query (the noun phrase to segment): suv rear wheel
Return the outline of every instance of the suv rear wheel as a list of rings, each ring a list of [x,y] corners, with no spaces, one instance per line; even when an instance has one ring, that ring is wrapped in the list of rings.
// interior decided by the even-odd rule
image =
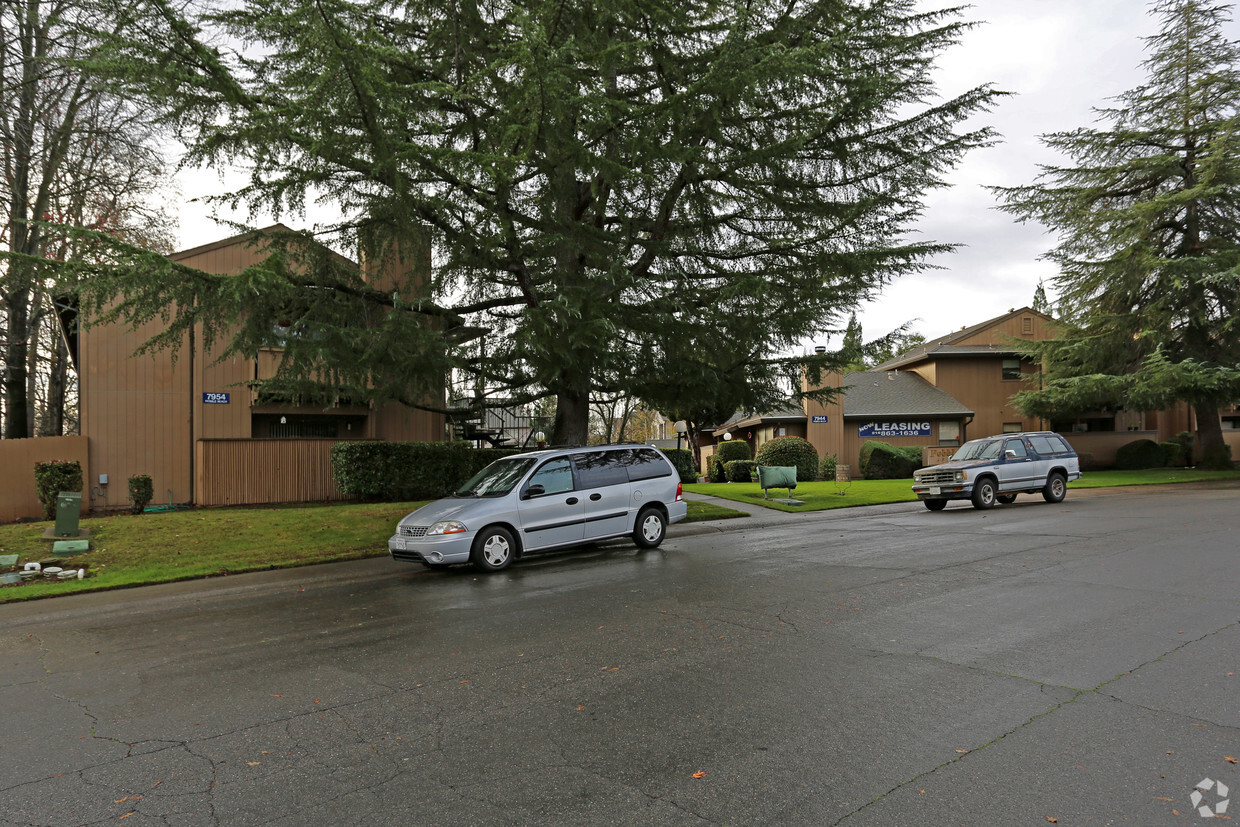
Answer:
[[[975,484],[971,499],[975,508],[983,510],[991,508],[995,505],[997,497],[997,490],[995,481],[988,477],[981,479]]]
[[[1059,472],[1054,472],[1049,477],[1042,493],[1046,502],[1051,503],[1059,503],[1066,497],[1066,480],[1063,474]]]

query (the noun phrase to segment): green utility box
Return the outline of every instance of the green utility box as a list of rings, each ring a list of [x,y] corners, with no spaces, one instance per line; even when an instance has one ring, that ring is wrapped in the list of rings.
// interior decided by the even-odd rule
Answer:
[[[80,492],[60,492],[57,497],[57,503],[54,533],[56,537],[70,537],[77,538],[79,534],[79,522],[82,496]]]
[[[59,557],[65,557],[78,555],[89,551],[89,540],[63,540],[57,541],[53,544],[53,555]]]

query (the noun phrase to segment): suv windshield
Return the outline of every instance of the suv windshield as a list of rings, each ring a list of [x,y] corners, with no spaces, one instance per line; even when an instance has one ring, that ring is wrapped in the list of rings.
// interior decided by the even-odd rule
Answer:
[[[994,459],[998,458],[1002,444],[1000,440],[978,440],[968,442],[952,455],[951,461]]]
[[[508,493],[525,475],[535,461],[534,458],[514,458],[498,460],[485,467],[457,490],[454,495],[460,497],[500,496]]]

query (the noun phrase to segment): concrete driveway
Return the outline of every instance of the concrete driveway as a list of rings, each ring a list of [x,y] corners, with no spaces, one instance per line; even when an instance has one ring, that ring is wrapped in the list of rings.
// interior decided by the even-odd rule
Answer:
[[[0,824],[742,824],[947,825],[1198,824],[1240,795],[1240,516],[1236,488],[1177,487],[1076,492],[1056,507],[1030,497],[985,513],[957,504],[935,515],[914,504],[674,527],[662,548],[645,553],[623,544],[532,557],[499,575],[484,576],[465,569],[433,573],[381,559],[0,607]]]

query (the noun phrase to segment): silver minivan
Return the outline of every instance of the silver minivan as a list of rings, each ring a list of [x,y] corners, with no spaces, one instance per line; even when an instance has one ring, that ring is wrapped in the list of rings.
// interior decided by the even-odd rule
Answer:
[[[483,571],[499,571],[528,551],[571,546],[630,535],[639,547],[654,548],[662,542],[668,525],[685,519],[687,509],[677,472],[661,451],[645,445],[611,445],[594,447],[557,449],[517,454],[491,463],[450,496],[419,508],[402,519],[388,543],[391,558],[437,568],[456,563],[470,562]]]

